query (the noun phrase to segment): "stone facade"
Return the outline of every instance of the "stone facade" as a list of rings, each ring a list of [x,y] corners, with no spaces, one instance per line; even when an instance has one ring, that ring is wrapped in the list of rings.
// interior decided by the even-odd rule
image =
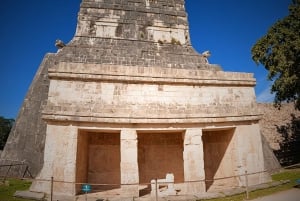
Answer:
[[[43,165],[44,149],[45,144],[46,122],[42,120],[42,110],[46,103],[47,102],[49,86],[48,71],[48,67],[53,65],[54,63],[55,54],[47,54],[44,58],[33,80],[18,114],[18,118],[16,119],[15,124],[10,133],[7,142],[1,155],[0,164],[20,164],[21,162],[29,166],[31,174],[35,176],[41,169]],[[9,169],[13,176],[19,176],[23,174],[26,167],[24,165],[20,170],[20,166]],[[5,174],[7,170],[2,168],[0,172]]]
[[[44,159],[42,168],[31,187],[31,191],[50,193],[50,184],[49,179],[53,176],[56,181],[53,190],[56,197],[73,197],[80,193],[81,183],[93,183],[96,190],[104,192],[114,190],[123,196],[140,196],[150,185],[151,180],[156,178],[163,179],[169,173],[174,174],[174,187],[178,194],[194,194],[244,186],[246,181],[240,176],[248,170],[250,185],[266,182],[270,179],[265,169],[262,141],[259,126],[260,113],[256,109],[256,102],[254,90],[255,80],[252,74],[246,73],[223,72],[219,66],[208,64],[204,56],[195,52],[189,41],[187,17],[184,8],[184,1],[150,0],[143,1],[137,0],[126,1],[112,0],[83,0],[79,13],[76,34],[70,43],[60,49],[51,58],[51,63],[42,65],[47,72],[49,87],[45,101],[40,102],[43,107],[35,110],[46,121]]]
[[[206,65],[204,57],[195,52],[190,43],[189,29],[183,0],[176,0],[171,2],[166,0],[154,1],[150,0],[142,1],[138,0],[126,1],[106,1],[84,0],[81,4],[75,36],[69,44],[62,49],[57,55],[57,60],[64,62],[85,63],[126,66],[136,66],[149,67],[154,66],[172,68],[185,68],[219,70],[220,66]]]

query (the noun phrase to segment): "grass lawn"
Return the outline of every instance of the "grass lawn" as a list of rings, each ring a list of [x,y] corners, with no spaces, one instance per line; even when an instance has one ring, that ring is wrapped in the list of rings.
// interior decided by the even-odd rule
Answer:
[[[16,191],[19,190],[26,190],[30,188],[31,182],[30,181],[14,179],[10,179],[6,180],[7,184],[0,183],[0,200],[3,201],[31,201],[33,200],[17,198],[13,196]],[[2,182],[1,180],[0,182]]]
[[[273,194],[273,193],[289,189],[296,185],[296,179],[299,179],[300,177],[300,169],[294,169],[292,170],[285,170],[282,172],[272,175],[272,180],[275,181],[285,180],[289,180],[292,182],[278,186],[266,189],[259,190],[250,192],[249,195],[249,199],[252,199],[268,195]],[[242,201],[246,199],[246,193],[244,193],[238,195],[220,198],[214,199],[210,199],[206,201]]]

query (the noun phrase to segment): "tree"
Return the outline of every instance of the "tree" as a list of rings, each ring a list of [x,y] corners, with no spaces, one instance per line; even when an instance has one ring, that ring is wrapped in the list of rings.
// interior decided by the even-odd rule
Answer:
[[[296,109],[300,110],[300,37],[300,0],[293,0],[289,7],[289,15],[278,21],[268,30],[267,34],[258,40],[251,50],[252,58],[257,64],[261,64],[269,71],[267,76],[268,80],[274,81],[271,88],[271,93],[275,93],[275,97],[274,102],[276,107],[280,108],[281,102],[294,102]]]
[[[13,120],[15,119],[7,119],[3,117],[0,116],[0,150],[3,150],[4,147],[9,134],[12,127],[15,121]]]

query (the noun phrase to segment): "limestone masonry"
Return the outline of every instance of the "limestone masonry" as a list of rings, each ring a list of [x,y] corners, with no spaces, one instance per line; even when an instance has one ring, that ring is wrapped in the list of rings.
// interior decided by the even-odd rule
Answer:
[[[254,87],[256,82],[251,73],[223,72],[219,66],[208,63],[206,55],[198,54],[190,44],[188,23],[183,0],[82,0],[78,17],[77,29],[73,39],[66,46],[57,40],[58,53],[46,55],[42,63],[25,100],[15,126],[2,155],[2,161],[23,160],[30,165],[37,179],[31,186],[30,191],[49,194],[51,189],[49,179],[53,176],[56,181],[53,190],[56,199],[73,200],[81,192],[81,184],[88,183],[93,184],[93,190],[114,197],[136,197],[148,194],[153,195],[153,179],[170,182],[159,196],[172,195],[192,195],[245,186],[245,171],[249,172],[248,181],[250,186],[270,181],[265,160],[266,154],[263,147],[259,124],[261,114],[257,109]],[[28,140],[24,140],[20,135],[29,136]]]
[[[300,135],[299,137],[300,129],[300,111],[295,110],[293,103],[287,104],[284,103],[280,109],[274,108],[272,104],[263,104],[259,103],[258,106],[258,111],[263,115],[260,121],[260,125],[261,131],[266,140],[267,144],[269,144],[271,148],[274,152],[281,165],[287,166],[288,165],[292,165],[300,162]]]

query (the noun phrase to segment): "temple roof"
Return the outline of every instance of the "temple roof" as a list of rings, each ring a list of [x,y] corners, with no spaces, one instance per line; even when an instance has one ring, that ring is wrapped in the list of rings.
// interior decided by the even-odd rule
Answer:
[[[62,48],[57,55],[61,61],[68,62],[90,63],[116,65],[132,66],[182,68],[219,70],[220,68],[215,65],[209,65],[205,57],[194,50],[190,43],[189,28],[183,0],[83,0],[80,7],[76,32],[74,37],[71,42]]]

